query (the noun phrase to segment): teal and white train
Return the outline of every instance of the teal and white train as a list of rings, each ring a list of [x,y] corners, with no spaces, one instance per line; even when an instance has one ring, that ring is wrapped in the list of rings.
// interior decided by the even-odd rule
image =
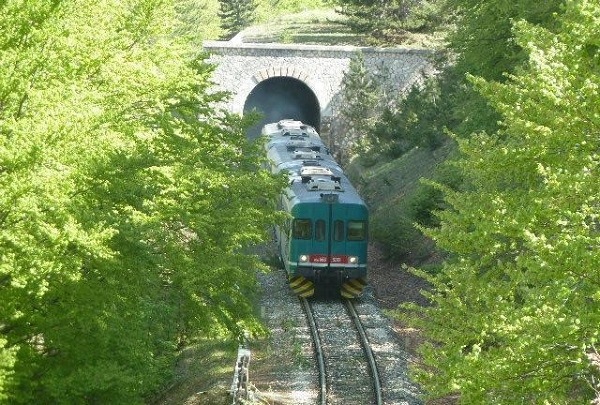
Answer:
[[[286,172],[289,177],[289,185],[280,196],[279,208],[290,213],[289,220],[275,230],[280,256],[289,278],[291,288],[300,296],[307,297],[314,295],[316,286],[319,290],[337,293],[346,298],[354,298],[360,295],[366,283],[367,269],[368,213],[366,205],[334,159],[314,128],[299,121],[291,120],[283,120],[263,126],[262,134],[273,173]]]

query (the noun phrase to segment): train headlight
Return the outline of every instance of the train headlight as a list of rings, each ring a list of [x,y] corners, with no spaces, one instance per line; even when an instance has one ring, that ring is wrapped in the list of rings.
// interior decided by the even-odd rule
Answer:
[[[348,261],[351,264],[358,264],[358,257],[354,256],[349,256]]]
[[[304,263],[309,261],[309,256],[307,255],[300,255],[299,258],[299,262],[300,262]]]

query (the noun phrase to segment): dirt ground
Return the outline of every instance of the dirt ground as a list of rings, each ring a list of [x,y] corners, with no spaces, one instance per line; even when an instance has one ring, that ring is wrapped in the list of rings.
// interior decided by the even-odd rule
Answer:
[[[419,292],[429,288],[427,282],[402,268],[402,264],[386,258],[381,248],[375,244],[370,244],[368,253],[369,257],[368,269],[369,273],[368,277],[369,283],[374,288],[375,294],[382,308],[387,309],[396,309],[400,304],[411,302],[423,305],[427,304],[426,300]]]

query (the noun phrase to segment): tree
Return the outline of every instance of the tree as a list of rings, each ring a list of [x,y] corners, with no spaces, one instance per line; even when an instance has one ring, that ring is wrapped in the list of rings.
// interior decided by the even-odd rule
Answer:
[[[368,141],[366,135],[373,124],[380,110],[379,106],[383,92],[379,80],[369,73],[365,64],[364,55],[360,51],[350,60],[348,70],[342,79],[340,104],[341,108],[331,125],[331,138],[333,142],[333,150],[339,161],[343,162],[351,157],[352,153],[356,152],[357,148],[365,147]]]
[[[267,237],[268,225],[276,218],[269,201],[277,195],[281,184],[260,167],[263,158],[258,146],[246,142],[243,129],[250,123],[215,108],[222,95],[209,93],[211,68],[195,55],[188,43],[172,34],[176,23],[172,3],[163,0],[11,1],[0,3],[0,135],[0,400],[12,403],[140,403],[166,382],[179,347],[197,335],[239,333],[241,329],[259,329],[250,302],[256,284],[255,276],[260,266],[256,257],[245,254],[250,245]]]
[[[218,15],[221,19],[221,27],[224,32],[224,38],[229,39],[242,30],[250,25],[254,21],[257,4],[252,0],[219,0],[220,7]]]
[[[599,372],[588,359],[595,356],[598,337],[600,276],[600,232],[598,211],[600,191],[598,182],[600,139],[600,34],[597,28],[600,21],[600,7],[595,1],[571,0],[557,18],[555,31],[523,21],[515,23],[517,43],[529,53],[528,63],[503,83],[472,78],[476,88],[502,116],[500,129],[494,133],[481,132],[471,138],[459,141],[464,157],[457,162],[466,179],[462,191],[446,190],[446,199],[452,208],[440,213],[441,227],[427,232],[452,255],[438,276],[429,278],[435,288],[429,296],[433,306],[414,309],[413,325],[422,327],[430,343],[421,348],[425,361],[415,374],[432,397],[456,392],[464,403],[585,403],[597,396]]]
[[[366,35],[377,43],[402,43],[409,32],[417,32],[431,30],[445,20],[439,12],[436,1],[418,0],[335,0],[338,7],[337,12],[347,17],[345,23],[352,31]]]
[[[176,36],[189,36],[191,43],[201,50],[203,41],[208,40],[218,39],[221,33],[221,29],[219,19],[215,17],[219,11],[219,0],[174,0],[177,19],[175,30]]]
[[[506,0],[445,0],[442,12],[452,16],[453,29],[448,36],[448,46],[451,51],[452,68],[454,72],[453,99],[458,101],[452,114],[459,124],[452,129],[457,135],[468,137],[472,132],[484,130],[491,132],[497,130],[498,114],[465,80],[467,73],[487,80],[504,81],[507,73],[512,73],[527,59],[527,53],[515,39],[512,30],[512,21],[523,20],[553,30],[556,23],[553,15],[560,10],[564,0],[552,0],[541,2],[534,0],[521,0],[517,2]]]
[[[459,138],[468,138],[475,132],[485,131],[491,133],[497,130],[500,114],[488,102],[467,80],[469,73],[488,80],[505,81],[505,73],[512,73],[526,60],[524,51],[514,38],[509,21],[524,20],[554,30],[556,23],[553,17],[554,12],[558,11],[562,0],[542,2],[494,0],[489,1],[471,0],[447,0],[435,3],[451,28],[447,34],[448,47],[436,53],[432,61],[440,73],[425,79],[423,85],[399,96],[376,122],[373,131],[369,134],[372,139],[371,145],[376,145],[377,149],[371,152],[387,152],[393,159],[418,146],[426,146],[432,149],[451,144],[447,136],[449,131]],[[415,232],[413,221],[404,219],[399,227],[398,235],[411,235]],[[434,204],[424,203],[417,211],[426,212],[428,207],[445,206],[441,200]],[[385,240],[394,241],[395,235],[391,234]],[[427,185],[418,187],[427,189]]]

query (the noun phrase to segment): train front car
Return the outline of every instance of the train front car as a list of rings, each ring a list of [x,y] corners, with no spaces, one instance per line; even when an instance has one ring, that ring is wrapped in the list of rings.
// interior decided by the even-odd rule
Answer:
[[[367,267],[367,236],[368,212],[365,204],[324,145],[316,131],[298,121],[286,120],[264,126],[263,133],[267,137],[266,148],[274,172],[287,171],[290,180],[289,185],[281,196],[279,206],[291,214],[288,222],[276,230],[279,251],[290,281],[291,288],[299,295],[305,297],[312,296],[317,288],[324,291],[339,291],[340,295],[347,298],[354,298],[360,295],[366,283]]]

